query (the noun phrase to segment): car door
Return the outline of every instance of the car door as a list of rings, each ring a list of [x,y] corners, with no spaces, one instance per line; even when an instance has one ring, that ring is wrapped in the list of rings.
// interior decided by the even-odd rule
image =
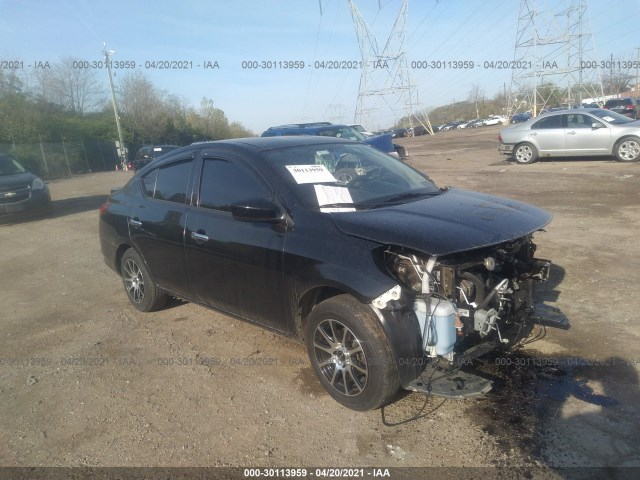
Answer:
[[[531,129],[529,134],[531,142],[535,145],[540,155],[563,155],[565,148],[565,135],[563,123],[563,115],[546,115],[541,117],[538,121],[532,124]]]
[[[240,157],[229,153],[221,154],[215,151],[206,151],[202,155],[199,167],[197,198],[187,217],[185,247],[186,262],[191,282],[194,298],[203,303],[279,330],[286,331],[288,316],[285,311],[283,289],[283,253],[286,232],[283,225],[263,222],[248,222],[235,219],[231,212],[231,205],[237,202],[257,198],[273,200],[273,193],[260,176]]]
[[[611,153],[610,143],[611,139],[611,132],[609,127],[602,122],[586,114],[573,113],[565,115],[566,119],[565,139],[567,154],[572,156],[589,155],[606,155]]]
[[[186,153],[144,174],[139,180],[143,193],[134,204],[128,220],[131,241],[141,254],[155,283],[162,288],[179,295],[189,296],[189,281],[184,262],[184,232],[188,207],[187,202],[191,185],[193,160],[190,153]]]

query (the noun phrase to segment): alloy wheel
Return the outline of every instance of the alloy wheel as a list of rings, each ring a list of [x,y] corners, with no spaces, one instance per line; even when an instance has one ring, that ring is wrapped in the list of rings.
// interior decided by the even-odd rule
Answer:
[[[360,341],[352,330],[336,319],[326,319],[316,327],[313,339],[313,347],[315,359],[324,377],[337,392],[347,396],[356,396],[363,392],[367,383],[369,373],[365,354]]]
[[[124,265],[124,281],[126,290],[131,299],[136,303],[142,303],[144,299],[144,278],[141,269],[135,261],[131,259],[127,259]]]

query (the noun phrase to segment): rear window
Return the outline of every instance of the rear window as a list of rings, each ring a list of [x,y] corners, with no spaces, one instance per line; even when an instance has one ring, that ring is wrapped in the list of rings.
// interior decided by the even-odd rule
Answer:
[[[154,169],[142,178],[143,189],[146,195],[155,199],[185,204],[191,170],[192,160],[188,160],[175,163]]]

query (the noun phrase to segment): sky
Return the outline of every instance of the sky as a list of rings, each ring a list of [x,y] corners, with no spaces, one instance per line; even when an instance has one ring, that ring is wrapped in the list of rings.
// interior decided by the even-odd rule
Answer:
[[[27,76],[39,62],[55,63],[65,56],[92,63],[102,60],[103,43],[116,52],[112,60],[135,62],[135,67],[116,70],[115,82],[131,72],[142,72],[156,87],[186,99],[195,108],[203,97],[209,97],[230,121],[238,121],[258,134],[273,125],[298,122],[334,120],[353,123],[361,77],[359,68],[327,68],[332,61],[341,66],[357,66],[361,59],[357,36],[348,0],[200,0],[143,2],[135,0],[96,1],[92,0],[0,0],[0,63],[21,61],[17,74]],[[511,70],[498,68],[496,62],[513,60],[521,0],[409,0],[405,48],[408,67],[420,106],[428,109],[467,98],[474,83],[489,98],[511,83]],[[640,0],[583,0],[588,4],[586,30],[591,30],[594,48],[588,53],[598,63],[611,58],[637,60],[640,43]],[[353,0],[379,45],[385,43],[396,17],[402,0]],[[365,126],[372,130],[393,126],[397,114],[380,109]],[[540,12],[548,11],[572,0],[528,0]],[[452,62],[474,62],[474,67],[451,68]],[[108,92],[107,72],[97,70]],[[187,68],[158,69],[165,64]]]

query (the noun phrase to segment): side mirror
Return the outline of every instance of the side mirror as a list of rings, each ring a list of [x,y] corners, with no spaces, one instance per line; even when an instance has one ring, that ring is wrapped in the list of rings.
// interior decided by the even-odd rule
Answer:
[[[592,124],[592,128],[594,129],[605,128],[605,127],[606,126],[601,123],[597,122],[593,122]]]
[[[263,198],[255,198],[234,203],[231,207],[231,212],[234,219],[247,222],[257,222],[278,223],[282,218],[282,213],[276,204]]]

